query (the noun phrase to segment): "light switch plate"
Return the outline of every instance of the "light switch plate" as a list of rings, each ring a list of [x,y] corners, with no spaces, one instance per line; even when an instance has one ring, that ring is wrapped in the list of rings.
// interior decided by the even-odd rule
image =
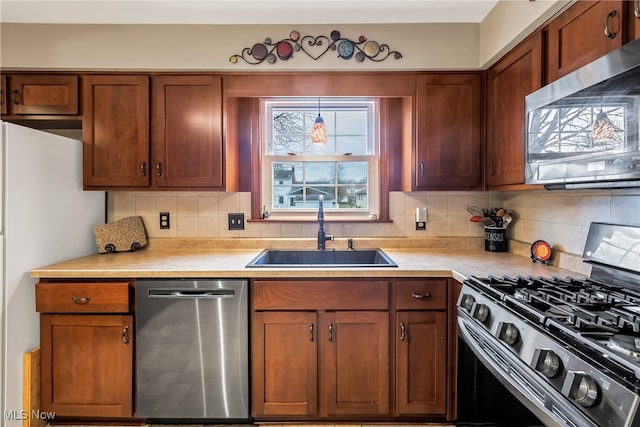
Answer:
[[[244,230],[244,213],[229,213],[228,216],[228,229],[231,230]]]

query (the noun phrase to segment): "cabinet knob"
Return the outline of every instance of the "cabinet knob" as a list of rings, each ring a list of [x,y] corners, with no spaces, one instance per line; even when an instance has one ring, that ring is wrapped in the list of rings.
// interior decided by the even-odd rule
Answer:
[[[91,297],[89,296],[82,297],[78,297],[74,295],[74,296],[71,297],[72,301],[77,304],[82,305],[89,303],[91,299]]]
[[[129,326],[124,326],[122,333],[122,343],[126,345],[129,343],[128,333],[129,329]]]
[[[14,104],[17,105],[21,104],[22,100],[20,91],[16,90],[14,90],[12,94],[12,99]]]
[[[613,39],[617,36],[617,33],[615,32],[610,31],[609,27],[609,23],[611,19],[617,15],[617,10],[612,10],[614,11],[609,12],[605,20],[604,29],[604,33],[608,38]]]

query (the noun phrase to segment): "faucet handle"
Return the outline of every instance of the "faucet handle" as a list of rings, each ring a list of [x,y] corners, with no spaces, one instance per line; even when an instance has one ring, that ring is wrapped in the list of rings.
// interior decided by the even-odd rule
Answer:
[[[354,249],[353,245],[354,241],[353,238],[348,238],[347,242],[348,246],[348,249],[352,250]]]

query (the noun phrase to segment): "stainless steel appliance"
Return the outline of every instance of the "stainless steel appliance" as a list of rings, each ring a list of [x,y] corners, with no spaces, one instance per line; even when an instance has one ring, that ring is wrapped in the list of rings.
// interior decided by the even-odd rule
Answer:
[[[591,426],[630,427],[640,425],[640,227],[592,223],[589,232],[583,255],[593,268],[589,278],[567,277],[472,277],[465,281],[457,302],[459,333],[481,362],[523,403],[546,425],[585,427]]]
[[[232,419],[241,421],[249,419],[248,318],[248,282],[244,280],[185,280],[137,280],[136,285],[136,416],[140,418],[174,420]]]
[[[526,109],[526,164],[525,179],[528,184],[542,184],[549,189],[612,188],[640,187],[640,119],[640,39],[628,43],[620,48],[525,97]]]

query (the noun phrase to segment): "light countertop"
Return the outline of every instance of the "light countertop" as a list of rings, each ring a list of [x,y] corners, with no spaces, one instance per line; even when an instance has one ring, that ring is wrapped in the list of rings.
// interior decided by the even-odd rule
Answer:
[[[529,258],[511,253],[497,253],[474,249],[453,249],[387,248],[382,247],[383,251],[397,263],[399,267],[351,268],[245,268],[246,264],[260,253],[261,249],[156,249],[146,248],[133,252],[91,255],[31,270],[31,276],[37,278],[99,279],[116,278],[281,278],[287,277],[306,278],[341,277],[452,277],[460,281],[471,275],[482,277],[490,275],[499,276],[569,276],[578,277],[583,275],[573,271],[532,262]]]

